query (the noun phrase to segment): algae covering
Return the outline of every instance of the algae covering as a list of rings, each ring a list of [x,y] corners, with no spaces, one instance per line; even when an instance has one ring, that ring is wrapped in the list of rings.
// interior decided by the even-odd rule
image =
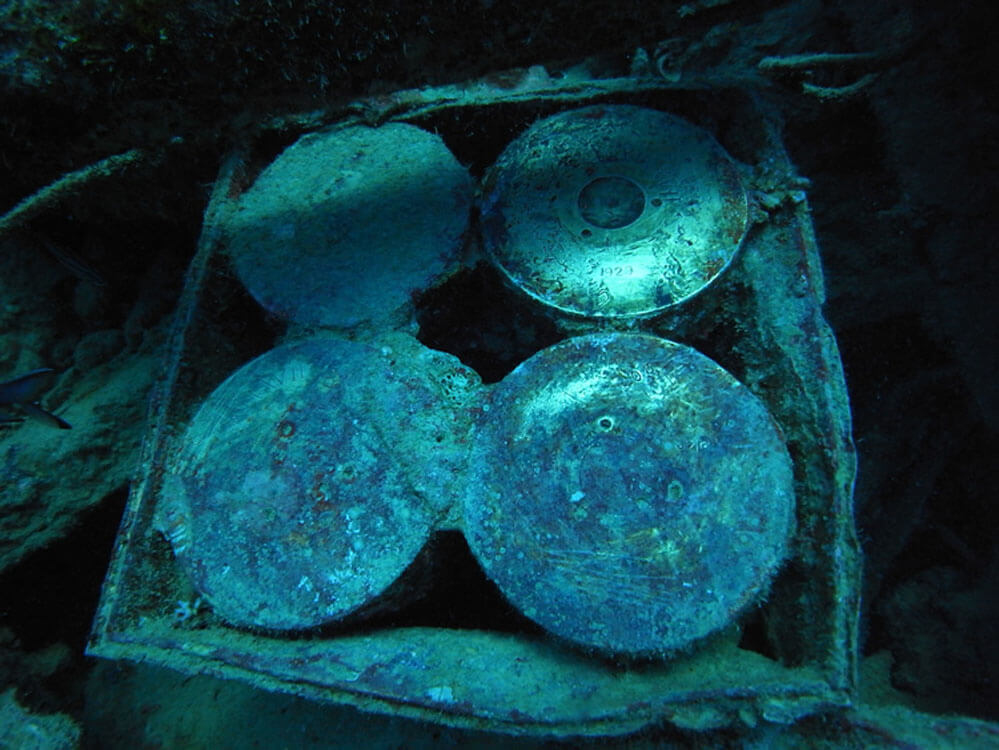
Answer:
[[[416,342],[402,336],[384,336],[376,346],[323,337],[270,350],[229,377],[202,406],[183,438],[183,446],[168,468],[158,523],[199,591],[222,619],[243,626],[291,630],[311,627],[352,613],[381,596],[413,561],[447,510],[441,500],[464,468],[462,445],[471,426],[471,408],[453,409],[436,384],[460,381],[470,401],[479,378],[449,355],[416,347]]]
[[[698,268],[703,284],[618,309],[553,305],[510,275],[510,316],[530,309],[560,333],[557,345],[537,344],[516,371],[488,384],[450,355],[426,348],[410,316],[365,316],[354,328],[271,308],[283,318],[266,340],[254,340],[267,353],[251,363],[234,357],[204,312],[229,296],[255,292],[238,289],[227,263],[241,252],[232,244],[263,157],[255,152],[234,152],[223,165],[190,271],[144,446],[144,474],[128,504],[89,650],[109,658],[146,660],[191,673],[209,673],[324,701],[455,725],[524,734],[620,734],[663,720],[694,728],[786,722],[830,706],[850,704],[856,680],[857,552],[851,506],[854,468],[849,408],[833,335],[822,317],[823,282],[804,194],[782,147],[774,115],[754,98],[660,79],[526,80],[500,89],[487,82],[403,92],[358,103],[305,143],[328,142],[357,124],[373,129],[388,122],[442,133],[458,162],[485,165],[543,113],[571,118],[611,101],[642,120],[707,128],[722,117],[743,125],[693,142],[710,145],[711,163],[724,166],[719,217],[732,221]],[[638,232],[646,210],[662,219],[638,161],[649,158],[654,174],[668,174],[674,154],[614,149],[572,167],[569,211],[547,210],[544,196],[518,210],[545,221],[550,237],[567,241],[590,225],[600,244],[586,249],[610,258],[618,238]],[[476,211],[464,217],[460,252],[438,238],[418,237],[423,220],[394,225],[400,245],[425,258],[454,258],[464,270],[498,266],[513,234],[505,223],[497,230],[499,200],[486,181]],[[360,242],[345,254],[334,241],[335,264],[364,279],[368,310],[414,312],[433,286],[436,300],[458,293],[461,274],[437,265],[417,282],[429,287],[371,283],[382,267]],[[543,246],[549,270],[565,267],[564,244]],[[291,242],[299,226],[275,234],[265,211],[259,233]],[[703,169],[684,170],[684,190],[697,191]],[[339,172],[310,171],[309,179],[336,185]],[[449,587],[449,580],[478,580],[477,589]],[[503,222],[532,223],[502,207]],[[461,533],[469,539],[464,553],[448,542]],[[482,154],[465,135],[482,131]]]
[[[674,652],[726,625],[759,596],[785,556],[793,524],[792,465],[778,430],[761,402],[722,369],[692,349],[656,337],[617,333],[572,337],[529,358],[492,391],[489,410],[479,429],[464,502],[467,535],[478,560],[516,607],[556,635],[610,654],[648,655]]]
[[[471,204],[472,180],[438,137],[409,124],[389,123],[379,128],[355,126],[304,137],[283,152],[240,198],[236,212],[227,224],[229,249],[237,274],[259,303],[279,316],[307,324],[350,329],[368,321],[389,329],[410,316],[407,306],[414,292],[428,287],[453,270]]]

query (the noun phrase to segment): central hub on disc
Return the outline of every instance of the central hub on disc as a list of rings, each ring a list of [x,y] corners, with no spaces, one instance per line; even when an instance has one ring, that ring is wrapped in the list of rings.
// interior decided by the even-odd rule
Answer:
[[[579,193],[578,206],[582,218],[587,222],[603,229],[615,229],[625,227],[638,219],[645,207],[645,195],[639,186],[629,179],[617,176],[597,178],[586,185]]]
[[[708,131],[679,118],[656,110],[628,105],[596,105],[562,112],[536,122],[505,148],[485,177],[480,202],[480,226],[485,253],[514,286],[553,311],[591,318],[629,318],[653,316],[696,295],[728,267],[749,227],[748,199],[740,168]]]

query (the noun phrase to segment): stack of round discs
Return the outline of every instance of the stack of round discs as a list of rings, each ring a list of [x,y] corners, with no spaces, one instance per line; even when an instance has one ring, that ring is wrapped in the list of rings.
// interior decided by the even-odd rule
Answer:
[[[274,314],[303,324],[350,328],[366,322],[387,330],[407,316],[414,292],[425,289],[456,268],[461,239],[467,224],[473,188],[473,180],[438,137],[408,124],[390,123],[377,128],[354,126],[304,136],[269,165],[241,198],[226,227],[228,249],[239,277],[256,300]]]
[[[514,285],[541,303],[563,312],[590,317],[647,317],[689,299],[716,278],[731,262],[749,226],[748,198],[736,164],[707,132],[679,118],[655,110],[625,105],[598,105],[561,113],[535,123],[506,148],[487,176],[481,208],[483,240],[490,257]]]
[[[603,652],[638,656],[674,651],[727,624],[763,592],[786,553],[793,522],[792,465],[777,427],[760,401],[722,368],[693,349],[652,336],[632,334],[595,334],[568,339],[531,357],[494,388],[477,430],[464,506],[467,541],[486,571],[516,608],[557,636]]]
[[[211,394],[192,421],[166,478],[158,523],[201,594],[222,618],[234,624],[274,629],[303,629],[346,616],[379,597],[415,558],[434,527],[447,514],[455,477],[462,475],[473,405],[480,393],[478,377],[454,357],[427,349],[409,337],[394,333],[368,345],[329,338],[281,346],[242,366]]]

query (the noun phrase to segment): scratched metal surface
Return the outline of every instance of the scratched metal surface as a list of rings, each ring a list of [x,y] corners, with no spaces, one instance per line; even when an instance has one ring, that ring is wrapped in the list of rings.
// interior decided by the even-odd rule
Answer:
[[[724,626],[758,597],[783,559],[794,523],[791,462],[778,429],[762,403],[732,376],[693,349],[649,335],[595,334],[569,339],[528,359],[491,392],[487,419],[480,421],[465,513],[466,535],[481,564],[518,608],[557,635],[600,651],[632,655],[669,653]]]
[[[483,237],[487,251],[511,282],[536,300],[564,312],[599,318],[650,315],[689,299],[715,279],[731,261],[749,226],[748,199],[736,164],[708,132],[676,116],[643,107],[599,105],[570,110],[536,122],[506,148],[486,178],[482,208]]]

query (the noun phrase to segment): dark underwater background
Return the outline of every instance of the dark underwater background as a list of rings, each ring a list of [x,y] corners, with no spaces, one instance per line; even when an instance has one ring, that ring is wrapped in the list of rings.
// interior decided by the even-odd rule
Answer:
[[[66,433],[34,420],[0,427],[0,747],[186,748],[257,747],[999,747],[999,711],[999,387],[997,199],[999,120],[994,44],[999,12],[993,3],[705,0],[685,3],[372,0],[362,4],[282,0],[171,2],[167,0],[13,2],[0,7],[0,382],[44,366],[64,372],[41,404],[74,424]],[[550,74],[582,63],[597,76],[624,71],[642,54],[657,75],[724,69],[755,80],[784,116],[784,145],[804,177],[828,289],[825,315],[835,331],[849,388],[859,468],[855,494],[856,523],[864,557],[861,605],[861,702],[886,710],[877,726],[835,715],[811,717],[790,728],[768,726],[696,734],[663,725],[629,738],[578,740],[516,739],[322,705],[147,666],[90,659],[83,654],[131,482],[136,476],[147,402],[222,155],[276,117],[340,107],[352,100],[540,65]],[[760,78],[758,63],[763,56],[870,52],[874,61],[797,69]],[[80,186],[20,211],[21,201],[73,172],[117,153],[135,157]],[[235,340],[259,313],[237,308],[228,311]],[[916,741],[891,732],[920,723],[934,729]],[[488,362],[493,379],[514,363]],[[942,716],[968,717],[966,722],[932,724]]]

